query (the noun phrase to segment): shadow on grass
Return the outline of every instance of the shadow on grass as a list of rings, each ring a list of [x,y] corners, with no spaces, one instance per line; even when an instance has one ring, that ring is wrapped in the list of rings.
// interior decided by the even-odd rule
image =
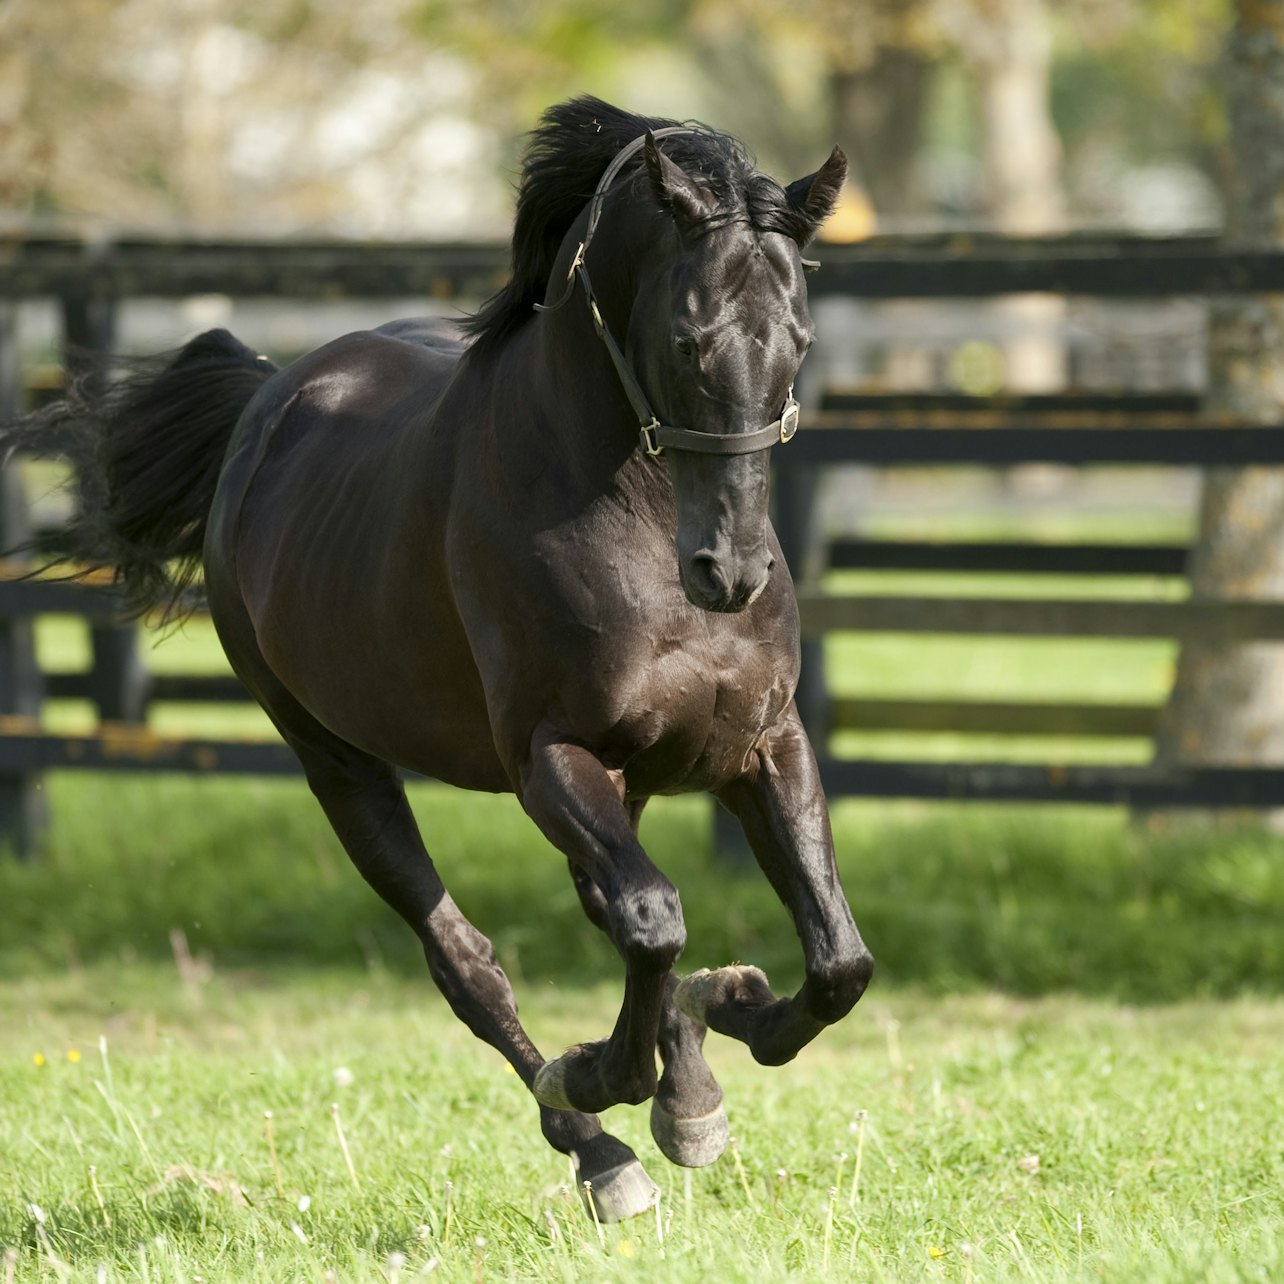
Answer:
[[[879,980],[944,990],[989,987],[1030,995],[1065,990],[1143,1001],[1284,988],[1284,841],[1250,828],[1157,835],[1138,832],[1121,811],[893,805],[843,802],[833,810],[840,865],[857,920],[879,963]],[[424,965],[417,941],[354,873],[303,784],[294,781],[147,779],[63,775],[49,780],[54,822],[42,858],[28,865],[0,858],[0,974],[12,977],[106,959],[171,957],[173,931],[220,967],[265,967],[273,964],[378,967],[418,976]],[[610,945],[584,920],[561,857],[541,839],[514,800],[421,786],[412,796],[427,842],[456,901],[494,941],[501,961],[517,978],[577,985],[621,975]],[[701,798],[653,803],[643,823],[642,840],[682,893],[689,938],[683,969],[741,959],[762,965],[781,989],[800,980],[800,954],[788,917],[758,873],[731,874],[710,856],[709,804]]]

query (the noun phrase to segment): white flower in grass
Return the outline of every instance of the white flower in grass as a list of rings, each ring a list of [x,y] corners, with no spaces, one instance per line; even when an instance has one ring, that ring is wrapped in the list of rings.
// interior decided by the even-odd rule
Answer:
[[[355,1081],[355,1077],[352,1071],[344,1065],[333,1069],[333,1078],[336,1085],[341,1088],[351,1086]]]

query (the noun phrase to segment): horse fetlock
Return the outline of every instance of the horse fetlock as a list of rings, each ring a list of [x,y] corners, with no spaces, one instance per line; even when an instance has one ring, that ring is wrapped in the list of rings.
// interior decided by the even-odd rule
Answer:
[[[743,1037],[737,1027],[741,1018],[773,1002],[774,998],[765,974],[755,966],[731,965],[715,970],[701,969],[680,980],[673,993],[673,1003],[684,1014],[718,1032],[736,1037]]]
[[[861,944],[857,943],[850,950],[826,960],[823,965],[814,965],[808,971],[805,987],[806,1008],[810,1015],[826,1024],[833,1024],[848,1014],[864,993],[872,977],[874,966],[873,955]]]
[[[614,1104],[639,1105],[653,1098],[657,1087],[657,1079],[653,1071],[649,1076],[645,1073],[631,1073],[612,1081],[610,1094]]]
[[[538,1103],[554,1110],[573,1110],[577,1109],[568,1096],[567,1084],[569,1061],[569,1053],[546,1062],[537,1070],[532,1083],[531,1091]]]
[[[541,1105],[554,1109],[596,1113],[617,1104],[638,1105],[648,1100],[655,1094],[657,1083],[654,1062],[626,1066],[611,1058],[609,1040],[577,1045],[558,1057],[544,1063],[535,1074],[531,1091]]]

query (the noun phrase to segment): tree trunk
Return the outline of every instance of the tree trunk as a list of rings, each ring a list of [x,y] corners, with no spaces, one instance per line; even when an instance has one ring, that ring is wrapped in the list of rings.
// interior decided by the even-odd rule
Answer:
[[[1284,646],[1269,643],[1219,646],[1189,643],[1182,648],[1171,696],[1160,722],[1155,754],[1160,763],[1240,765],[1284,762]],[[1230,145],[1226,199],[1227,239],[1245,246],[1279,248],[1284,242],[1284,0],[1236,0],[1226,71]],[[1284,598],[1284,470],[1256,468],[1212,471],[1206,476],[1190,570],[1191,595],[1195,600]],[[1210,314],[1208,407],[1260,423],[1279,422],[1284,408],[1284,296],[1254,296],[1216,300]]]
[[[921,213],[921,200],[916,186],[916,164],[931,66],[926,57],[912,48],[884,47],[868,67],[852,70],[835,70],[829,79],[834,127],[844,146],[851,149],[855,180],[863,187],[880,219]]]
[[[969,46],[980,78],[984,156],[990,216],[998,230],[1015,235],[1043,235],[1063,230],[1065,215],[1061,177],[1061,146],[1050,112],[1052,44],[1049,17],[1043,0],[976,0],[977,19]],[[1009,391],[1028,393],[1055,391],[1065,385],[1065,351],[1060,332],[1064,321],[1065,301],[1051,294],[1009,297],[998,304],[1010,337],[1004,342],[1005,384]]]

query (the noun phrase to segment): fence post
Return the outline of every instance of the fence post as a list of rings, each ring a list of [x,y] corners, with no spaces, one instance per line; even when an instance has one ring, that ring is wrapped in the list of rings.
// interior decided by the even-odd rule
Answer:
[[[140,655],[137,626],[132,623],[114,624],[94,623],[90,628],[92,665],[89,676],[90,695],[100,721],[145,722],[149,677]],[[69,293],[62,298],[63,339],[67,377],[106,377],[93,369],[92,362],[114,350],[117,306],[114,299]]]
[[[38,719],[42,698],[42,681],[35,650],[34,628],[31,619],[0,617],[0,716]],[[25,860],[34,856],[46,818],[46,803],[41,776],[33,770],[12,770],[0,774],[0,843]],[[25,408],[16,305],[0,302],[0,424],[18,418]],[[7,552],[24,543],[31,534],[25,489],[19,463],[11,459],[0,471],[0,550]]]

